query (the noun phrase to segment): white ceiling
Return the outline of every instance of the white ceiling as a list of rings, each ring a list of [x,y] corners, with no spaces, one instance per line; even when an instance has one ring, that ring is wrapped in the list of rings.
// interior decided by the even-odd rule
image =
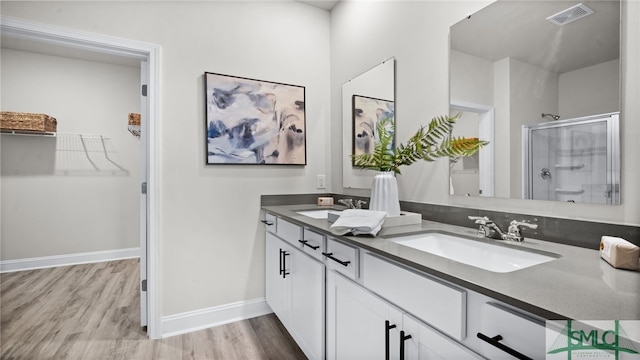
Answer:
[[[340,0],[296,0],[299,2],[303,3],[319,8],[330,11],[331,10],[335,7]]]
[[[576,21],[559,27],[546,20],[546,18],[581,2],[561,0],[563,1],[498,1],[454,25],[451,29],[451,47],[456,50],[494,62],[507,57],[511,57],[550,70],[561,73],[601,63],[619,58],[620,40],[620,1],[581,1],[596,13]]]

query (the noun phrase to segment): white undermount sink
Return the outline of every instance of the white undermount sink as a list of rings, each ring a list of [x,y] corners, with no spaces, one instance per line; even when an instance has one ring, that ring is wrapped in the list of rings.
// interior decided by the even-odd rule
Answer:
[[[390,238],[395,243],[472,266],[497,273],[507,273],[554,260],[560,256],[555,254],[545,255],[530,251],[504,246],[495,245],[486,242],[436,232]]]
[[[338,215],[342,212],[339,210],[327,209],[323,209],[321,210],[317,210],[299,211],[296,213],[315,219],[328,219],[330,213],[340,216]]]

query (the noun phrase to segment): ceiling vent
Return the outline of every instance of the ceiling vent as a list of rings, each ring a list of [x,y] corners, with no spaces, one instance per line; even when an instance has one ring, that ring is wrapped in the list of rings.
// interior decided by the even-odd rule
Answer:
[[[580,3],[546,18],[545,19],[558,26],[563,26],[567,24],[585,17],[594,13],[594,11],[585,5]]]

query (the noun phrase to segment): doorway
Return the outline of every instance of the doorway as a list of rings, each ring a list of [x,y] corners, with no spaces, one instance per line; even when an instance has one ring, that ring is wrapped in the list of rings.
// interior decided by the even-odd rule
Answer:
[[[157,197],[158,181],[156,157],[156,126],[158,119],[158,106],[159,49],[157,45],[135,41],[17,19],[1,17],[0,28],[2,34],[11,38],[39,43],[42,49],[63,47],[67,56],[79,51],[100,56],[108,56],[139,61],[141,65],[141,137],[142,167],[140,183],[142,192],[140,208],[140,265],[141,325],[147,327],[148,336],[153,339],[160,338],[161,334],[160,323],[158,278],[157,273],[158,251],[157,238]]]
[[[465,119],[471,123],[466,127],[470,130],[463,130],[453,134],[457,136],[476,137],[490,143],[479,150],[477,158],[469,158],[469,167],[466,163],[460,164],[450,164],[450,195],[462,195],[469,196],[473,195],[489,197],[494,196],[494,108],[490,106],[459,101],[451,100],[450,107],[450,116],[461,114],[460,119]],[[455,184],[456,177],[458,181],[462,178],[459,184]],[[456,172],[454,166],[462,168]],[[458,124],[453,131],[458,131]],[[460,189],[456,189],[456,185],[460,185]]]

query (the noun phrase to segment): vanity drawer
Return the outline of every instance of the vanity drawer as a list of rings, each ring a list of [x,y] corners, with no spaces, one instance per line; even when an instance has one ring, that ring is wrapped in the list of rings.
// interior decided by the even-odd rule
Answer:
[[[301,244],[297,241],[301,239],[302,231],[302,227],[298,225],[292,223],[281,218],[278,218],[277,225],[277,229],[276,234],[282,239],[290,243],[296,247],[299,247]]]
[[[460,341],[466,337],[466,291],[435,280],[384,260],[370,253],[366,253],[363,261],[362,276],[364,286],[379,295],[434,327]]]
[[[265,216],[265,220],[261,221],[265,224],[265,230],[275,234],[276,233],[277,223],[277,218],[276,216],[266,212]]]
[[[328,237],[327,242],[326,251],[322,253],[326,258],[326,264],[329,269],[336,271],[354,280],[357,278],[358,260],[358,249]]]
[[[319,260],[322,261],[323,257],[322,252],[324,252],[324,243],[325,237],[322,235],[312,231],[308,229],[303,229],[303,239],[299,241],[302,246],[302,251]]]
[[[481,320],[480,333],[489,338],[493,338],[499,335],[503,338],[498,342],[532,359],[545,359],[545,326],[543,322],[529,317],[516,311],[488,301],[481,306]],[[511,355],[485,341],[480,341],[481,345],[481,352],[486,358],[499,360],[505,359],[515,359]],[[480,335],[474,333],[474,336],[480,337]]]

